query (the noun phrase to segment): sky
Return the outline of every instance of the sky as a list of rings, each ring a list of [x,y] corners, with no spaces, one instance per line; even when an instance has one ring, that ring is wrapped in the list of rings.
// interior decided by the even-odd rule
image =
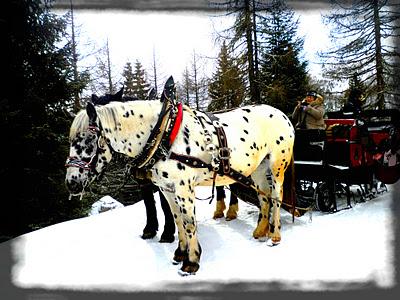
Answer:
[[[11,274],[12,283],[17,287],[28,291],[33,288],[40,289],[42,293],[49,293],[57,295],[57,291],[140,292],[159,292],[168,293],[180,291],[198,292],[233,291],[269,291],[278,289],[289,291],[368,291],[390,289],[396,286],[395,271],[394,231],[395,213],[391,208],[395,185],[388,185],[389,191],[363,203],[352,201],[352,209],[344,209],[332,214],[315,211],[296,218],[294,224],[290,214],[281,209],[282,239],[278,246],[272,247],[251,237],[258,219],[258,207],[239,201],[238,218],[229,222],[224,219],[212,219],[215,201],[211,204],[207,201],[196,201],[196,213],[198,225],[198,237],[203,250],[198,273],[182,278],[178,273],[179,266],[170,263],[177,245],[177,232],[174,244],[158,243],[162,230],[152,240],[144,240],[140,237],[146,221],[145,207],[143,202],[47,227],[0,244],[0,249],[11,247],[14,259]],[[212,187],[196,187],[196,196],[202,198],[210,195]],[[159,224],[163,229],[164,221],[157,193],[155,193]],[[338,209],[345,208],[345,199],[339,200]],[[110,196],[105,196],[109,199],[102,198],[110,205]]]
[[[80,51],[85,57],[85,53],[93,53],[94,49],[104,47],[108,38],[110,49],[110,53],[115,75],[119,76],[127,60],[133,63],[138,59],[147,70],[152,70],[153,54],[155,55],[157,70],[161,78],[165,80],[171,75],[179,81],[185,68],[191,68],[194,52],[198,58],[204,73],[210,76],[215,68],[215,60],[219,51],[219,44],[215,42],[218,32],[228,27],[232,19],[226,17],[218,18],[209,11],[144,11],[122,10],[75,10],[75,23],[78,29],[78,42]],[[309,69],[312,75],[318,77],[322,74],[316,53],[327,48],[329,44],[329,30],[321,23],[321,8],[297,11],[297,15],[300,19],[298,34],[305,38],[303,56],[309,63]],[[81,66],[90,66],[94,64],[93,55],[92,58],[84,58],[81,62]],[[62,13],[66,10],[56,10],[57,13]]]

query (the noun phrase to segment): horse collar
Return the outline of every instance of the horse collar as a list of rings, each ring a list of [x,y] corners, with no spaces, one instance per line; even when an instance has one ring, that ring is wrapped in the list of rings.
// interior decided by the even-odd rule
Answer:
[[[144,148],[140,154],[131,160],[130,164],[135,168],[148,170],[152,168],[155,163],[161,159],[169,156],[170,149],[176,137],[182,122],[183,112],[181,102],[176,105],[168,98],[166,98],[162,107],[159,118],[150,135],[146,143]]]

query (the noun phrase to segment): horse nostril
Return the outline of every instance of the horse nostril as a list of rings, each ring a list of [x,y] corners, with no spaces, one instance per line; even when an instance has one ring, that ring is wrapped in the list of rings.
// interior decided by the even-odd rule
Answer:
[[[67,189],[71,192],[81,192],[83,188],[82,184],[79,182],[73,179],[66,181],[66,185]]]

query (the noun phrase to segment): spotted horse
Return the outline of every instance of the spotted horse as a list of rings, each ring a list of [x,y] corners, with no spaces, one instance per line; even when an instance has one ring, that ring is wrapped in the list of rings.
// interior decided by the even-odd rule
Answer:
[[[164,97],[164,101],[152,101],[138,100],[125,103],[115,102],[96,108],[92,103],[88,103],[86,109],[79,112],[73,120],[70,130],[70,152],[67,161],[66,184],[71,194],[82,194],[84,190],[104,169],[116,151],[129,156],[137,168],[146,170],[147,176],[158,186],[169,202],[178,230],[178,246],[174,253],[173,262],[182,264],[179,273],[183,275],[195,274],[200,266],[201,247],[197,235],[197,226],[195,210],[195,187],[201,185],[228,185],[236,181],[240,182],[256,189],[260,205],[260,211],[257,225],[253,233],[254,239],[269,238],[268,243],[272,245],[280,244],[281,239],[280,206],[282,202],[284,175],[286,169],[292,170],[293,160],[294,129],[287,116],[277,109],[267,105],[247,106],[213,116],[193,109]],[[270,224],[270,205],[272,208]],[[223,138],[226,143],[220,143]]]
[[[154,197],[154,190],[159,191],[159,190],[156,186],[156,189],[149,179],[143,179],[135,177],[135,181],[141,186],[141,194],[145,205],[146,215],[146,224],[143,230],[142,239],[151,239],[156,236],[158,229],[158,222],[156,205]],[[164,227],[159,242],[162,243],[172,243],[175,239],[174,235],[175,233],[175,226],[174,219],[167,201],[163,194],[159,192],[159,195],[161,207],[164,214]],[[95,106],[99,106],[108,104],[111,102],[125,102],[138,100],[138,98],[124,95],[124,86],[116,94],[107,94],[99,96],[92,94],[91,101]],[[126,157],[121,157],[119,162],[125,170],[125,178],[131,178],[132,175],[135,175],[135,172],[128,172],[132,169],[128,167],[129,161]],[[156,100],[156,92],[153,87],[148,93],[145,100]]]

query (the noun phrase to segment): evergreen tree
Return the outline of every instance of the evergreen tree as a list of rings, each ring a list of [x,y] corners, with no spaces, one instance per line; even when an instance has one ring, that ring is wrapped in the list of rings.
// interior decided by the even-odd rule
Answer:
[[[237,107],[240,105],[244,98],[245,92],[245,84],[243,79],[243,75],[239,68],[235,63],[235,62],[229,55],[227,47],[225,42],[223,42],[219,56],[217,69],[213,76],[209,85],[209,97],[212,99],[208,106],[208,110],[211,111],[226,109]]]
[[[132,93],[137,97],[140,99],[145,99],[148,93],[150,86],[151,85],[147,82],[146,73],[141,63],[140,63],[137,59],[134,66],[133,76],[133,80]]]
[[[256,12],[262,10],[265,1],[259,0],[228,0],[222,1],[214,2],[214,6],[220,8],[226,8],[228,11],[228,15],[235,14],[235,20],[233,26],[224,31],[230,36],[228,38],[224,37],[229,41],[229,49],[232,49],[240,64],[241,69],[246,73],[246,82],[248,86],[246,93],[248,97],[248,102],[255,103],[260,103],[260,90],[259,86],[260,82],[259,73],[259,61],[258,57],[259,49],[259,45],[257,42],[257,37],[259,33],[257,24],[258,16]]]
[[[191,77],[193,101],[189,101],[189,105],[194,108],[198,110],[203,110],[207,107],[208,95],[207,91],[208,87],[208,79],[204,76],[201,75],[203,74],[201,71],[202,64],[201,61],[194,50],[193,52],[193,56],[191,72],[189,75]]]
[[[356,106],[360,109],[362,108],[363,102],[365,98],[366,92],[366,88],[364,84],[361,81],[357,73],[353,73],[353,76],[350,78],[349,83],[349,88],[346,90],[345,95],[346,103],[350,103],[354,106]]]
[[[124,87],[124,95],[127,96],[135,96],[134,85],[134,75],[132,70],[132,66],[130,62],[127,62],[124,67],[123,73],[122,74],[124,81],[123,83]]]
[[[286,113],[292,112],[297,100],[302,100],[307,90],[307,73],[306,69],[307,63],[300,61],[300,53],[304,42],[302,38],[297,37],[297,30],[299,21],[295,18],[293,10],[289,8],[283,0],[273,0],[267,9],[267,13],[262,22],[262,41],[263,45],[262,50],[261,70],[260,75],[261,81],[262,103],[267,103],[281,110]]]
[[[192,84],[193,86],[190,76],[188,68],[186,67],[182,75],[182,83],[178,82],[177,85],[177,91],[178,99],[183,103],[186,105],[191,106],[189,105],[190,103],[191,93],[193,89]]]
[[[398,86],[392,85],[395,81],[390,79],[397,77],[400,70],[399,57],[399,52],[395,45],[398,44],[399,30],[398,22],[400,18],[398,11],[400,4],[385,0],[378,0],[368,1],[358,0],[350,2],[339,0],[334,0],[332,4],[332,13],[323,17],[327,25],[332,23],[331,38],[334,46],[326,51],[319,54],[327,66],[327,74],[331,79],[349,81],[356,71],[360,79],[366,86],[369,97],[369,106],[381,109],[385,108],[385,97],[399,96],[398,91]]]
[[[115,72],[114,65],[112,64],[110,47],[108,39],[102,48],[97,51],[96,58],[96,64],[91,73],[91,77],[90,86],[91,92],[98,95],[109,94],[114,94],[117,90],[118,83],[120,83],[121,79]]]
[[[0,5],[0,27],[3,54],[0,58],[3,73],[7,74],[2,82],[3,86],[0,98],[0,129],[5,143],[2,148],[3,163],[0,171],[3,193],[11,196],[3,201],[0,216],[0,236],[12,237],[39,227],[69,219],[80,214],[80,205],[74,201],[68,202],[68,195],[64,185],[65,171],[64,163],[69,151],[68,132],[72,119],[67,110],[73,103],[74,85],[72,84],[73,74],[70,61],[71,55],[70,44],[61,46],[66,26],[65,20],[49,12],[48,1],[32,0],[23,0],[19,1],[2,1]]]

